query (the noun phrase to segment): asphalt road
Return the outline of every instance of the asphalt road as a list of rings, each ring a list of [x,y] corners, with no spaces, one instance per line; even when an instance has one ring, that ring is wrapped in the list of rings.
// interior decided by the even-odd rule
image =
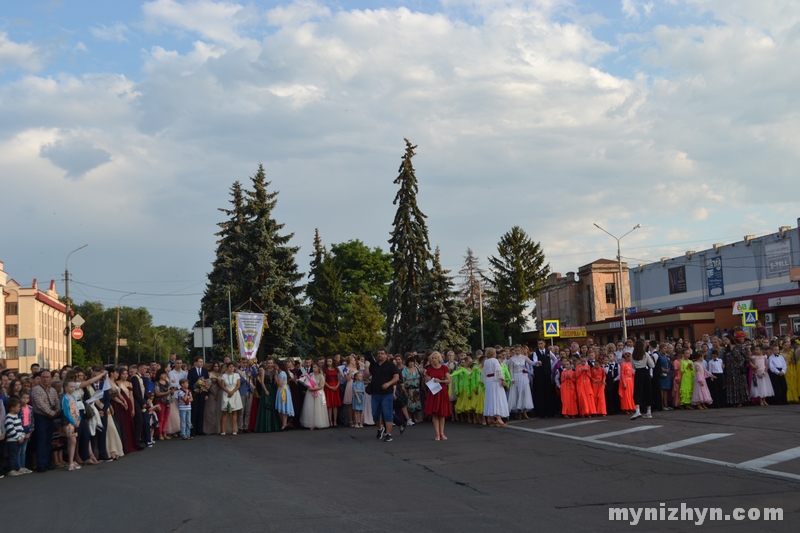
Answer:
[[[21,527],[29,531],[209,532],[214,531],[410,531],[603,531],[635,530],[656,531],[796,531],[800,506],[800,405],[697,412],[657,413],[653,420],[631,421],[624,417],[586,420],[548,419],[517,423],[506,429],[448,424],[446,442],[435,442],[430,424],[416,425],[390,443],[377,442],[374,429],[335,429],[250,435],[201,437],[189,442],[172,440],[114,462],[73,472],[59,471],[0,480],[0,514],[5,532]],[[642,521],[637,525],[609,520],[609,507],[661,507],[715,507],[730,515],[735,508],[784,508],[783,522],[707,521],[699,527],[688,521]]]

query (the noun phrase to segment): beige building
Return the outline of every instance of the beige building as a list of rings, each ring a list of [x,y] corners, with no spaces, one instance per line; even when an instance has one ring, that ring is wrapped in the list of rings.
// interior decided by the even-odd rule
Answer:
[[[44,291],[40,290],[36,278],[30,287],[23,287],[12,278],[4,282],[3,291],[3,344],[6,367],[23,372],[29,371],[31,364],[37,363],[43,368],[59,368],[66,364],[66,338],[64,334],[66,323],[66,307],[59,301],[55,286],[55,281],[51,280],[48,289]],[[5,274],[0,263],[0,282]]]
[[[549,276],[548,283],[536,300],[537,317],[541,331],[541,320],[555,319],[560,321],[561,328],[585,328],[588,323],[604,320],[614,316],[617,312],[621,312],[619,290],[619,267],[616,260],[600,259],[579,268],[577,275],[572,271],[563,276],[559,273],[554,273]],[[625,302],[630,305],[630,285],[628,281],[628,266],[623,261],[622,266]]]
[[[7,274],[4,270],[4,263],[0,260],[0,371],[6,367],[6,359],[7,357],[5,347],[6,346],[5,339],[5,288],[7,281]]]

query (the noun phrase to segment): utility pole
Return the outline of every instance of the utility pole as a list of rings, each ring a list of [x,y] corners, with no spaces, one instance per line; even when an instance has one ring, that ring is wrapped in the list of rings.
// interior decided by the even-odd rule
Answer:
[[[65,262],[65,289],[66,311],[65,327],[66,349],[66,353],[65,364],[70,365],[72,364],[71,356],[72,352],[71,347],[71,330],[72,332],[70,312],[71,314],[71,302],[69,296],[69,277],[68,262],[71,255],[76,252],[88,246],[88,244],[85,244],[74,250],[67,255]]]
[[[637,229],[641,228],[641,224],[638,224],[619,238],[610,233],[594,222],[594,226],[609,235],[617,241],[617,254],[619,273],[620,299],[622,311],[622,331],[623,342],[626,342],[628,338],[627,331],[626,311],[624,295],[624,283],[623,279],[620,242],[622,238],[623,238]]]

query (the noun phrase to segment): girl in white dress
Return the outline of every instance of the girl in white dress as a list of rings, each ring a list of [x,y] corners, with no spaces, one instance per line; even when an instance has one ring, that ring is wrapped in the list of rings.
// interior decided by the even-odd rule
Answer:
[[[509,417],[509,413],[508,400],[505,393],[505,388],[506,384],[503,376],[501,364],[497,361],[495,348],[487,348],[485,352],[485,360],[483,370],[483,378],[485,385],[484,416],[490,421],[490,425],[497,426],[506,426],[502,419]]]
[[[530,419],[526,412],[533,409],[533,403],[530,385],[529,374],[528,368],[535,366],[534,362],[522,353],[518,352],[508,360],[508,366],[512,376],[512,382],[508,400],[509,410],[517,413],[517,419],[525,418]]]
[[[243,408],[241,397],[239,393],[241,382],[239,375],[234,372],[235,366],[233,363],[228,363],[225,374],[222,375],[219,384],[222,392],[221,409],[222,413],[221,420],[221,435],[225,436],[226,422],[230,410],[233,420],[232,434],[237,435],[237,425],[236,421],[238,415],[234,414]]]
[[[309,381],[304,400],[300,421],[302,426],[312,430],[316,428],[325,428],[329,427],[329,422],[323,389],[326,378],[317,364],[312,364],[312,372],[308,377]]]

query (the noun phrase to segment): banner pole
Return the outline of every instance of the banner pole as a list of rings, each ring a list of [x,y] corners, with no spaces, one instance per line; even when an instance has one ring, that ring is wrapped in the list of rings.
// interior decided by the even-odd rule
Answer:
[[[230,355],[232,361],[233,359],[233,331],[234,327],[232,318],[231,299],[231,294],[229,289],[228,294],[229,321],[229,327],[230,349]]]

